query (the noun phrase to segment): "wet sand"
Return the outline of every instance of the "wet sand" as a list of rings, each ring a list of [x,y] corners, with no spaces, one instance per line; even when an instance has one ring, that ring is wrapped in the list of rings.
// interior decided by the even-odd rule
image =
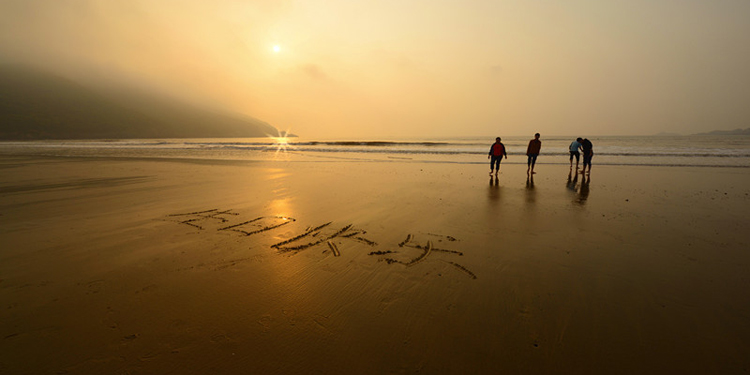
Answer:
[[[750,171],[738,168],[680,168],[595,166],[590,180],[569,173],[568,165],[539,165],[533,181],[527,180],[524,165],[504,165],[497,183],[487,177],[486,165],[332,160],[282,162],[48,158],[3,156],[0,162],[0,374],[224,374],[541,373],[583,374],[618,373],[747,373],[750,369],[750,252]]]

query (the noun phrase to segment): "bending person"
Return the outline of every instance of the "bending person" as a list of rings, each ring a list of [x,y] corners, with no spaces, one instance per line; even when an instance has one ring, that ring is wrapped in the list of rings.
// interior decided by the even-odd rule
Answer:
[[[576,170],[577,170],[579,166],[580,154],[579,150],[580,150],[582,146],[581,143],[583,140],[579,137],[574,141],[570,144],[569,148],[570,154],[570,168],[572,169],[573,158],[575,157],[576,161]]]

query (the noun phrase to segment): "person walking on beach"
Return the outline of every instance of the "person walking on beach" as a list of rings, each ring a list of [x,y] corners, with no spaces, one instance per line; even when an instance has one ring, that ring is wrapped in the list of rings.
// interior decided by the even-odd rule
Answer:
[[[591,142],[586,138],[581,142],[581,146],[583,154],[583,165],[581,173],[583,174],[586,170],[587,164],[589,169],[588,173],[590,174],[591,170],[591,160],[594,154],[593,150],[593,146]]]
[[[570,154],[570,168],[572,169],[573,158],[575,157],[576,161],[576,169],[577,171],[579,166],[580,154],[579,149],[581,149],[581,143],[583,140],[579,137],[574,141],[570,144],[569,148]]]
[[[534,174],[534,168],[536,160],[540,152],[541,147],[540,134],[536,133],[533,138],[529,143],[526,154],[528,158],[527,166],[527,174]]]
[[[503,155],[507,160],[507,155],[505,147],[501,142],[501,138],[497,137],[495,142],[490,148],[488,157],[491,161],[490,166],[490,176],[492,176],[494,167],[496,178],[499,172],[500,164]]]

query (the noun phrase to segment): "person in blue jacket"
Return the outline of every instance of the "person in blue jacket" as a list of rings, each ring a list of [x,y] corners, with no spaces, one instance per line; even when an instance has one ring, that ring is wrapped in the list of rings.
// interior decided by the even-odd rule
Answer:
[[[579,167],[580,153],[579,151],[582,149],[582,145],[583,139],[579,137],[574,141],[570,144],[569,148],[570,156],[570,168],[572,169],[573,158],[575,157],[576,163],[576,169],[577,171]]]

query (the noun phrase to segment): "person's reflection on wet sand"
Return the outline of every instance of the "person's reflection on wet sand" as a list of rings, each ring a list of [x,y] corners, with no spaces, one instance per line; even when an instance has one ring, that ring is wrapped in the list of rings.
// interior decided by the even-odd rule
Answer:
[[[533,175],[529,174],[531,175],[527,175],[526,186],[526,202],[529,203],[535,203],[535,195],[536,193],[534,189],[534,179]]]
[[[493,177],[490,177],[489,186],[489,193],[488,195],[489,199],[494,201],[499,200],[500,196],[500,191],[499,180],[497,176]]]
[[[578,177],[578,173],[575,172],[571,170],[568,175],[567,180],[566,186],[571,192],[575,193],[577,189]]]
[[[589,195],[589,186],[591,177],[589,176],[582,175],[581,178],[582,180],[580,186],[578,198],[576,200],[577,204],[584,205]]]

